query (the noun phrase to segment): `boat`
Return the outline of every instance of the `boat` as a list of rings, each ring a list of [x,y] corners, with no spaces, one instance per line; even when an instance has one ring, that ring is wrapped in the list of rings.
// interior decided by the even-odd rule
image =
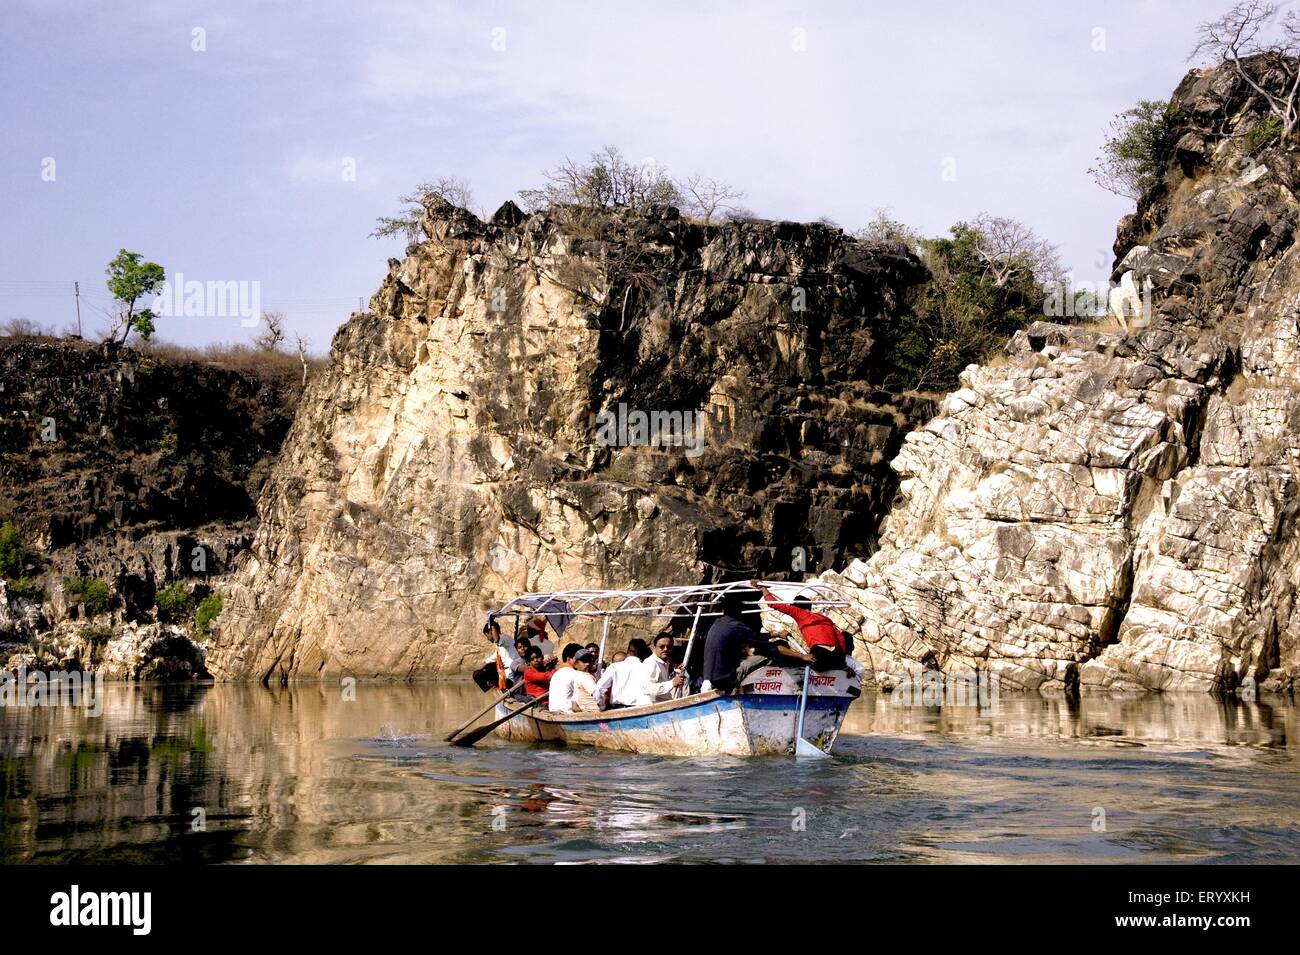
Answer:
[[[643,706],[610,709],[594,713],[552,713],[539,706],[521,711],[516,702],[498,702],[496,735],[515,742],[573,744],[645,754],[670,756],[830,754],[852,701],[861,694],[861,676],[853,669],[815,672],[808,668],[767,665],[745,674],[736,692],[722,693],[712,690]],[[689,660],[695,639],[702,639],[711,620],[721,615],[717,601],[730,590],[752,591],[748,581],[638,590],[587,590],[524,594],[489,613],[489,620],[514,617],[516,634],[522,618],[545,617],[558,638],[579,619],[592,618],[601,622],[600,658],[603,662],[612,624],[628,617],[692,620],[685,659]],[[780,581],[759,581],[758,585],[787,600],[796,594],[816,611],[850,605],[832,585],[817,581],[800,584]],[[746,602],[745,613],[762,614],[758,599]]]

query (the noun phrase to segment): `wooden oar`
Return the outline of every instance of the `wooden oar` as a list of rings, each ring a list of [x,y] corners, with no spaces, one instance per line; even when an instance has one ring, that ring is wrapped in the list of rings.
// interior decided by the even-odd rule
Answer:
[[[479,711],[467,721],[443,738],[449,742],[455,737],[474,723],[498,704],[506,699],[525,683],[521,679],[498,697],[494,699],[485,707]]]
[[[511,711],[507,715],[476,729],[453,741],[453,745],[464,747],[472,746],[491,732],[497,727],[547,699],[549,695],[548,691]]]

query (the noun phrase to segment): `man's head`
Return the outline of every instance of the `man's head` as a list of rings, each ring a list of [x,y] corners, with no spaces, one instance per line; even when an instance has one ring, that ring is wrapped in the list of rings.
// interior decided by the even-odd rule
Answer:
[[[590,643],[586,645],[585,649],[593,653],[598,660],[600,656],[600,646],[596,643]]]
[[[627,654],[634,656],[639,660],[644,660],[652,654],[648,643],[643,638],[631,638],[627,645]]]
[[[497,642],[501,636],[501,629],[498,621],[494,619],[490,619],[483,627],[483,631],[484,635],[489,637],[493,642]]]
[[[612,659],[612,663],[618,663],[622,662],[627,658],[627,654],[622,651],[618,651],[613,655]]]
[[[567,663],[571,663],[576,655],[585,648],[576,643],[569,643],[563,648],[561,656],[561,661]]]
[[[719,597],[717,602],[722,613],[728,616],[741,617],[744,612],[751,609],[760,596],[758,592],[748,588],[743,588],[726,592]]]
[[[573,666],[580,671],[587,672],[594,668],[597,656],[593,651],[583,648],[573,657]]]
[[[527,626],[530,635],[534,635],[539,638],[545,638],[546,624],[546,620],[541,617],[535,617],[530,620]]]
[[[532,646],[531,642],[526,637],[521,637],[516,639],[514,645],[518,654],[526,659],[527,652]]]
[[[539,647],[529,645],[525,653],[524,658],[528,665],[534,668],[540,668],[544,662],[544,654]]]
[[[674,643],[674,639],[671,633],[664,631],[655,636],[652,646],[655,655],[661,659],[666,661],[670,660]]]

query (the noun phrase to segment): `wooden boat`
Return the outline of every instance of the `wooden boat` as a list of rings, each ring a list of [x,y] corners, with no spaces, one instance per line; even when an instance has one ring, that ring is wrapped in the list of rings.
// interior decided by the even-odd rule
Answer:
[[[585,745],[637,753],[676,756],[731,755],[735,756],[786,755],[795,752],[802,718],[802,739],[823,753],[830,753],[852,700],[860,694],[861,680],[853,670],[818,672],[780,666],[762,666],[745,675],[734,694],[709,691],[643,706],[610,709],[594,713],[555,713],[537,707],[503,722],[494,732],[507,740]],[[579,591],[524,595],[511,601],[490,616],[547,616],[560,637],[571,622],[584,616],[603,618],[601,652],[602,660],[611,622],[626,614],[653,617],[690,617],[692,624],[687,646],[687,660],[701,621],[720,616],[715,604],[721,594],[734,589],[749,590],[749,584],[741,583],[636,591]],[[811,601],[814,609],[847,605],[847,601],[830,586],[822,583],[761,582],[768,589],[794,591]],[[508,717],[515,704],[497,703],[497,719]],[[749,613],[759,614],[762,609],[755,600]],[[809,679],[805,701],[803,682]]]

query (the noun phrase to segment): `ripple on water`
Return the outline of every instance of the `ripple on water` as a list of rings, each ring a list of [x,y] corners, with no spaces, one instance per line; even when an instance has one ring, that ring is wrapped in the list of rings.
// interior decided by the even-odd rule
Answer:
[[[543,862],[572,865],[593,862],[1300,862],[1300,762],[1295,744],[1296,713],[1290,704],[1225,705],[1206,699],[1088,700],[1073,705],[1034,697],[1003,699],[997,709],[897,707],[869,695],[853,708],[834,759],[809,763],[786,758],[680,759],[485,741],[472,749],[453,748],[441,738],[484,702],[471,685],[361,686],[354,703],[316,689],[109,687],[104,715],[95,721],[70,710],[0,711],[0,861]],[[205,829],[194,828],[194,809],[204,810]]]

